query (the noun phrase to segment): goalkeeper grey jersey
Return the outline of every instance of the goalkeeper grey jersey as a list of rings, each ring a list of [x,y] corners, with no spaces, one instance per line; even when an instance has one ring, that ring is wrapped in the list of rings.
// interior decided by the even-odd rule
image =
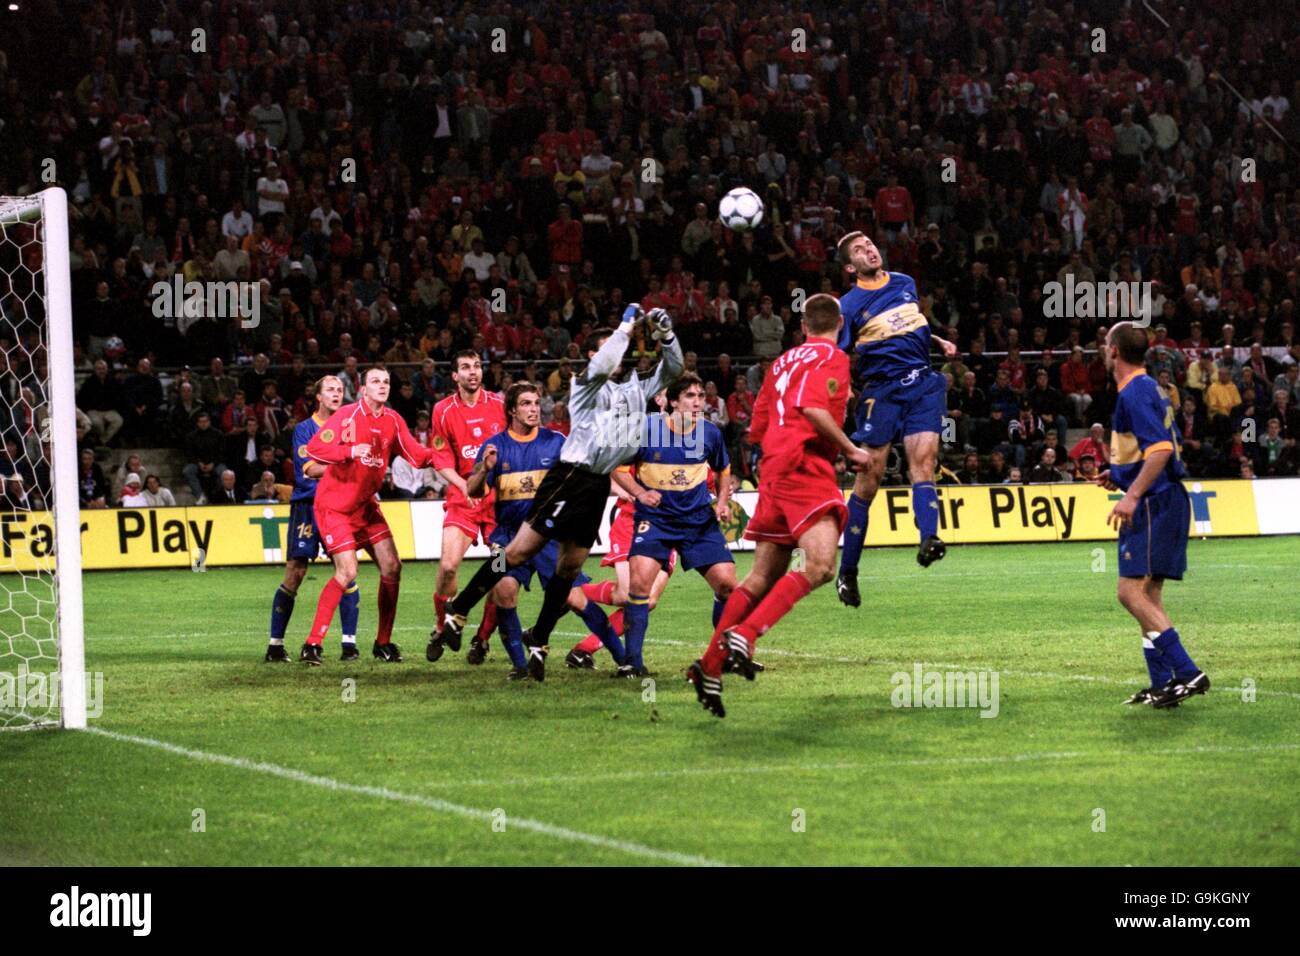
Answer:
[[[570,432],[561,451],[561,460],[599,474],[606,474],[635,457],[641,443],[647,401],[655,394],[673,383],[681,375],[684,365],[682,349],[676,336],[664,344],[663,357],[650,378],[642,382],[634,370],[625,382],[613,382],[608,377],[619,365],[630,341],[628,332],[621,327],[610,336],[593,357],[584,372],[572,378],[569,398]]]

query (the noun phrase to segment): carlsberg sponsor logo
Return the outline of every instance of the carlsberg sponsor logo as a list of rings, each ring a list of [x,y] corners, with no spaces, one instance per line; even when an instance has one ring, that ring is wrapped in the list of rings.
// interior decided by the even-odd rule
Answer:
[[[229,281],[184,282],[181,274],[173,275],[171,283],[159,280],[151,287],[153,315],[158,318],[191,319],[206,317],[217,319],[240,319],[242,329],[256,328],[260,323],[260,283]]]
[[[922,664],[917,662],[911,674],[902,671],[894,673],[891,678],[894,688],[891,694],[891,704],[897,708],[979,708],[981,718],[995,718],[999,712],[999,672],[991,671],[975,672],[924,670]]]
[[[1043,315],[1049,318],[1100,318],[1129,320],[1142,327],[1149,325],[1152,317],[1152,282],[1106,282],[1076,281],[1072,273],[1066,276],[1065,284],[1053,280],[1044,286]]]
[[[55,927],[131,927],[134,936],[149,936],[151,929],[151,893],[81,893],[78,886],[72,885],[70,893],[56,893],[51,898],[50,924]]]

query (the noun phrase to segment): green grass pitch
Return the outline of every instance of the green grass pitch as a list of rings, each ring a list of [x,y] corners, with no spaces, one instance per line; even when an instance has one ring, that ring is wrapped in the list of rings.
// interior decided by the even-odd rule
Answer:
[[[607,656],[596,673],[565,670],[561,659],[581,628],[572,614],[560,623],[545,684],[507,684],[501,647],[478,669],[452,654],[433,666],[423,660],[435,564],[407,564],[397,623],[406,663],[387,666],[369,657],[376,577],[363,571],[362,662],[341,665],[335,628],[321,669],[262,663],[269,602],[280,575],[275,569],[99,573],[86,576],[87,666],[105,675],[102,733],[0,732],[0,864],[378,865],[663,864],[1295,864],[1300,836],[1300,688],[1291,590],[1300,564],[1297,538],[1193,541],[1188,579],[1167,587],[1167,604],[1191,654],[1215,681],[1211,693],[1165,713],[1120,704],[1145,679],[1136,627],[1115,602],[1114,545],[1090,543],[951,548],[944,562],[921,571],[910,549],[871,550],[863,557],[863,608],[844,609],[829,586],[811,595],[758,646],[768,670],[753,684],[727,679],[725,721],[705,714],[680,676],[708,635],[711,596],[698,574],[676,573],[651,621],[646,661],[658,677],[653,688],[610,680]],[[925,668],[998,671],[1000,699],[995,719],[971,708],[895,708],[891,676]],[[288,641],[296,654],[327,571],[318,565],[303,586]],[[530,624],[539,596],[535,589],[520,610]],[[344,678],[355,679],[355,701],[345,701]]]

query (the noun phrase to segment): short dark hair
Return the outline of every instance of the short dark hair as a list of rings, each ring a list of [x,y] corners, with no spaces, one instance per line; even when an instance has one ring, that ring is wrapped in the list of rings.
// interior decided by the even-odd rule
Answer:
[[[481,362],[481,357],[478,352],[472,349],[461,349],[454,354],[452,360],[452,365],[453,371],[458,370],[459,361],[463,358]]]
[[[382,364],[376,363],[365,368],[361,375],[361,380],[363,384],[367,382],[370,374],[377,371],[388,375],[389,373],[386,367]]]
[[[513,383],[506,392],[505,409],[508,415],[513,415],[521,395],[532,392],[540,397],[542,389],[536,384],[527,380]]]
[[[809,332],[818,335],[824,335],[834,332],[840,320],[841,315],[839,302],[834,296],[824,293],[819,293],[807,299],[804,305],[803,321]]]
[[[608,328],[595,329],[589,336],[585,344],[585,349],[590,352],[597,351],[613,333],[615,330]]]
[[[697,374],[687,372],[680,375],[666,390],[666,397],[671,402],[677,401],[684,391],[693,386],[698,386],[703,390],[703,381]]]
[[[843,236],[838,242],[836,247],[837,259],[842,263],[849,261],[848,249],[854,239],[861,237],[868,238],[864,232],[860,231],[852,231]]]
[[[1144,363],[1147,350],[1149,345],[1146,330],[1137,326],[1130,322],[1122,322],[1115,325],[1109,333],[1110,344],[1117,348],[1120,358],[1127,363],[1134,365],[1140,365]]]

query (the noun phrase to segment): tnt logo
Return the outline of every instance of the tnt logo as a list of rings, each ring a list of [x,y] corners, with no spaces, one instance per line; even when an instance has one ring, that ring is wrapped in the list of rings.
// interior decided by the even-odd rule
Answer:
[[[1197,482],[1192,485],[1189,495],[1192,507],[1193,525],[1196,533],[1204,535],[1213,533],[1209,504],[1209,500],[1217,497],[1217,493],[1212,491],[1204,491],[1201,483]]]

